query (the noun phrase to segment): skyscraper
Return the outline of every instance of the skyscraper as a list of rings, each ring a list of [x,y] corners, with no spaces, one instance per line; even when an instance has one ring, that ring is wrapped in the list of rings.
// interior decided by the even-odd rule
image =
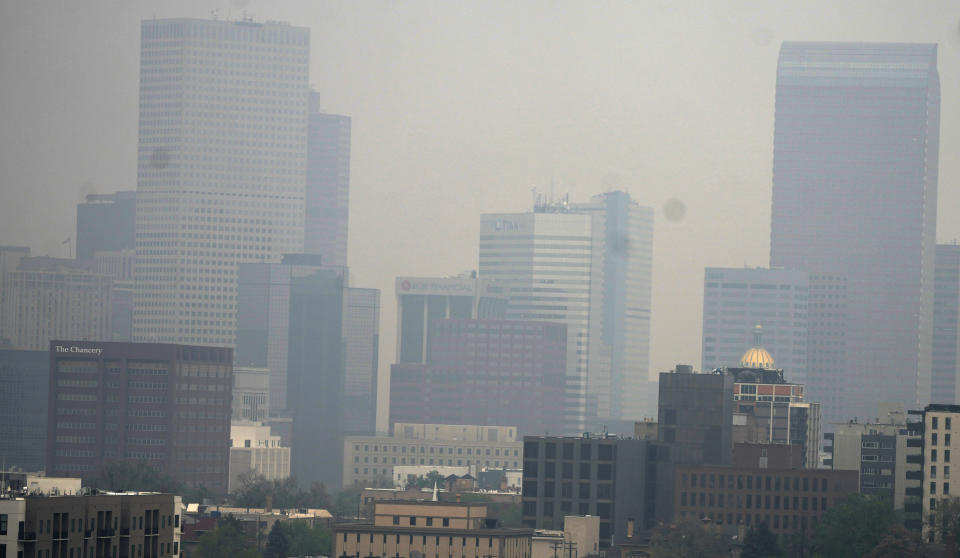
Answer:
[[[809,293],[809,275],[803,271],[759,268],[705,268],[703,315],[702,370],[707,371],[718,368],[736,366],[746,349],[762,344],[774,357],[790,382],[803,384],[806,378],[807,336],[807,309]],[[762,340],[755,339],[758,333],[762,334]]]
[[[135,225],[136,193],[132,191],[123,191],[110,194],[95,194],[87,195],[84,202],[77,205],[76,254],[76,259],[92,260],[97,252],[116,252],[135,249]]]
[[[309,29],[278,23],[169,19],[143,21],[141,43],[140,109],[136,236],[135,340],[229,346],[234,343],[238,263],[279,261],[281,254],[303,251],[307,140]]]
[[[647,401],[652,254],[653,210],[640,206],[623,192],[611,192],[592,197],[591,202],[579,204],[537,202],[533,212],[518,214],[488,214],[481,217],[479,277],[496,280],[508,289],[510,297],[506,319],[560,322],[567,325],[568,339],[566,417],[565,433],[577,433],[611,419],[639,419],[654,409]]]
[[[307,143],[308,152],[307,159],[305,205],[305,229],[304,252],[322,255],[325,265],[347,266],[347,257],[351,140],[351,117],[319,112],[319,94],[311,91]]]
[[[936,248],[936,262],[933,324],[932,391],[931,403],[954,404],[960,403],[960,381],[960,359],[958,353],[960,346],[960,244],[938,244]]]
[[[774,150],[771,241],[771,265],[842,278],[845,283],[845,346],[845,363],[833,372],[849,376],[856,388],[843,393],[844,407],[850,416],[872,416],[878,401],[900,402],[910,407],[926,404],[930,398],[934,236],[936,213],[940,99],[936,44],[783,43],[778,64]],[[835,310],[829,298],[811,305],[810,312]],[[810,338],[810,352],[818,350]]]
[[[379,290],[347,287],[347,269],[337,266],[323,266],[319,255],[285,255],[281,263],[242,264],[239,271],[237,342],[237,365],[269,368],[270,413],[287,413],[293,417],[292,452],[293,473],[301,482],[320,481],[339,484],[342,464],[343,435],[369,435],[375,432],[379,328]]]

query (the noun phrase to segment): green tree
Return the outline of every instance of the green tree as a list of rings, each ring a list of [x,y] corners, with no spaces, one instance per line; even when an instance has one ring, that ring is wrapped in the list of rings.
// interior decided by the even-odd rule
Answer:
[[[692,518],[686,518],[669,525],[660,525],[651,532],[650,546],[651,554],[660,558],[686,558],[699,557],[708,558],[729,556],[733,546],[731,539],[719,529],[711,525],[705,525],[701,522]]]
[[[895,512],[887,499],[869,497],[861,494],[853,494],[847,499],[827,510],[818,523],[811,539],[811,546],[815,554],[827,558],[843,558],[864,555],[876,547],[892,527],[900,523],[899,515]]]
[[[290,555],[289,550],[290,544],[285,529],[281,526],[281,522],[277,521],[273,525],[267,539],[267,544],[263,554],[263,558],[285,558]]]
[[[94,474],[83,479],[83,485],[87,487],[110,491],[135,491],[158,492],[177,494],[182,494],[186,491],[184,485],[168,475],[159,472],[145,461],[128,461],[115,460],[106,463]]]
[[[926,546],[922,541],[918,533],[907,529],[900,525],[896,525],[891,528],[875,547],[868,553],[863,558],[922,558],[929,555]]]
[[[414,480],[407,483],[406,487],[407,489],[414,488],[418,489],[438,487],[438,489],[444,489],[446,481],[444,477],[437,470],[433,470],[423,477],[419,477]]]
[[[329,556],[332,550],[332,535],[330,530],[320,525],[311,526],[305,521],[290,521],[283,524],[283,531],[289,543],[288,556],[307,556],[322,555]]]
[[[331,499],[323,483],[313,483],[308,491],[301,490],[295,478],[291,477],[281,480],[269,480],[262,476],[253,474],[244,474],[239,477],[239,487],[232,495],[232,501],[240,507],[265,508],[269,498],[272,509],[323,508],[329,508],[331,504]]]
[[[236,525],[236,520],[232,521],[228,518],[219,522],[217,528],[203,535],[199,540],[196,554],[197,558],[259,558],[259,555],[255,549],[245,547],[243,534]]]
[[[358,518],[361,512],[361,500],[363,488],[345,488],[336,494],[333,500],[331,512],[337,519]]]
[[[765,522],[754,528],[752,526],[744,538],[741,558],[776,558],[782,556],[783,553],[779,545],[776,537],[770,530]]]

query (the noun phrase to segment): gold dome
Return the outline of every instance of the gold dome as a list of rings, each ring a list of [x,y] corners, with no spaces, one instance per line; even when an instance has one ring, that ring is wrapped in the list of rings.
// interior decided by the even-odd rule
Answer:
[[[740,365],[744,368],[752,368],[771,369],[775,368],[775,363],[773,358],[770,353],[761,347],[754,347],[745,352],[741,358]]]

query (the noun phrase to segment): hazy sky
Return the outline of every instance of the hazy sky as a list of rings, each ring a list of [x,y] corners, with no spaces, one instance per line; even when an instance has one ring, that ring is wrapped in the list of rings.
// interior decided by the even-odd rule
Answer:
[[[651,372],[666,370],[678,362],[699,364],[703,267],[768,265],[775,74],[779,44],[784,40],[938,42],[942,95],[938,241],[960,239],[960,161],[951,155],[960,149],[960,4],[954,1],[631,2],[370,2],[165,0],[153,2],[86,0],[79,2],[3,2],[0,7],[0,244],[28,245],[38,254],[67,255],[60,242],[74,232],[76,203],[87,193],[135,189],[140,19],[156,17],[242,17],[284,21],[311,28],[311,85],[321,93],[324,109],[354,118],[349,259],[355,286],[380,288],[383,296],[381,369],[386,372],[395,355],[395,275],[446,275],[477,268],[479,213],[528,210],[533,188],[566,192],[576,201],[618,187],[656,209]],[[674,198],[687,207],[682,221],[664,219],[663,206]]]

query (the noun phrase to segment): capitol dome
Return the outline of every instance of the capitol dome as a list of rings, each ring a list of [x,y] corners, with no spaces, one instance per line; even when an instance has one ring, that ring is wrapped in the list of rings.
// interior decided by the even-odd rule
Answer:
[[[741,358],[740,362],[740,366],[744,368],[752,368],[771,369],[775,368],[775,363],[773,358],[768,351],[761,347],[755,347],[746,351]]]

